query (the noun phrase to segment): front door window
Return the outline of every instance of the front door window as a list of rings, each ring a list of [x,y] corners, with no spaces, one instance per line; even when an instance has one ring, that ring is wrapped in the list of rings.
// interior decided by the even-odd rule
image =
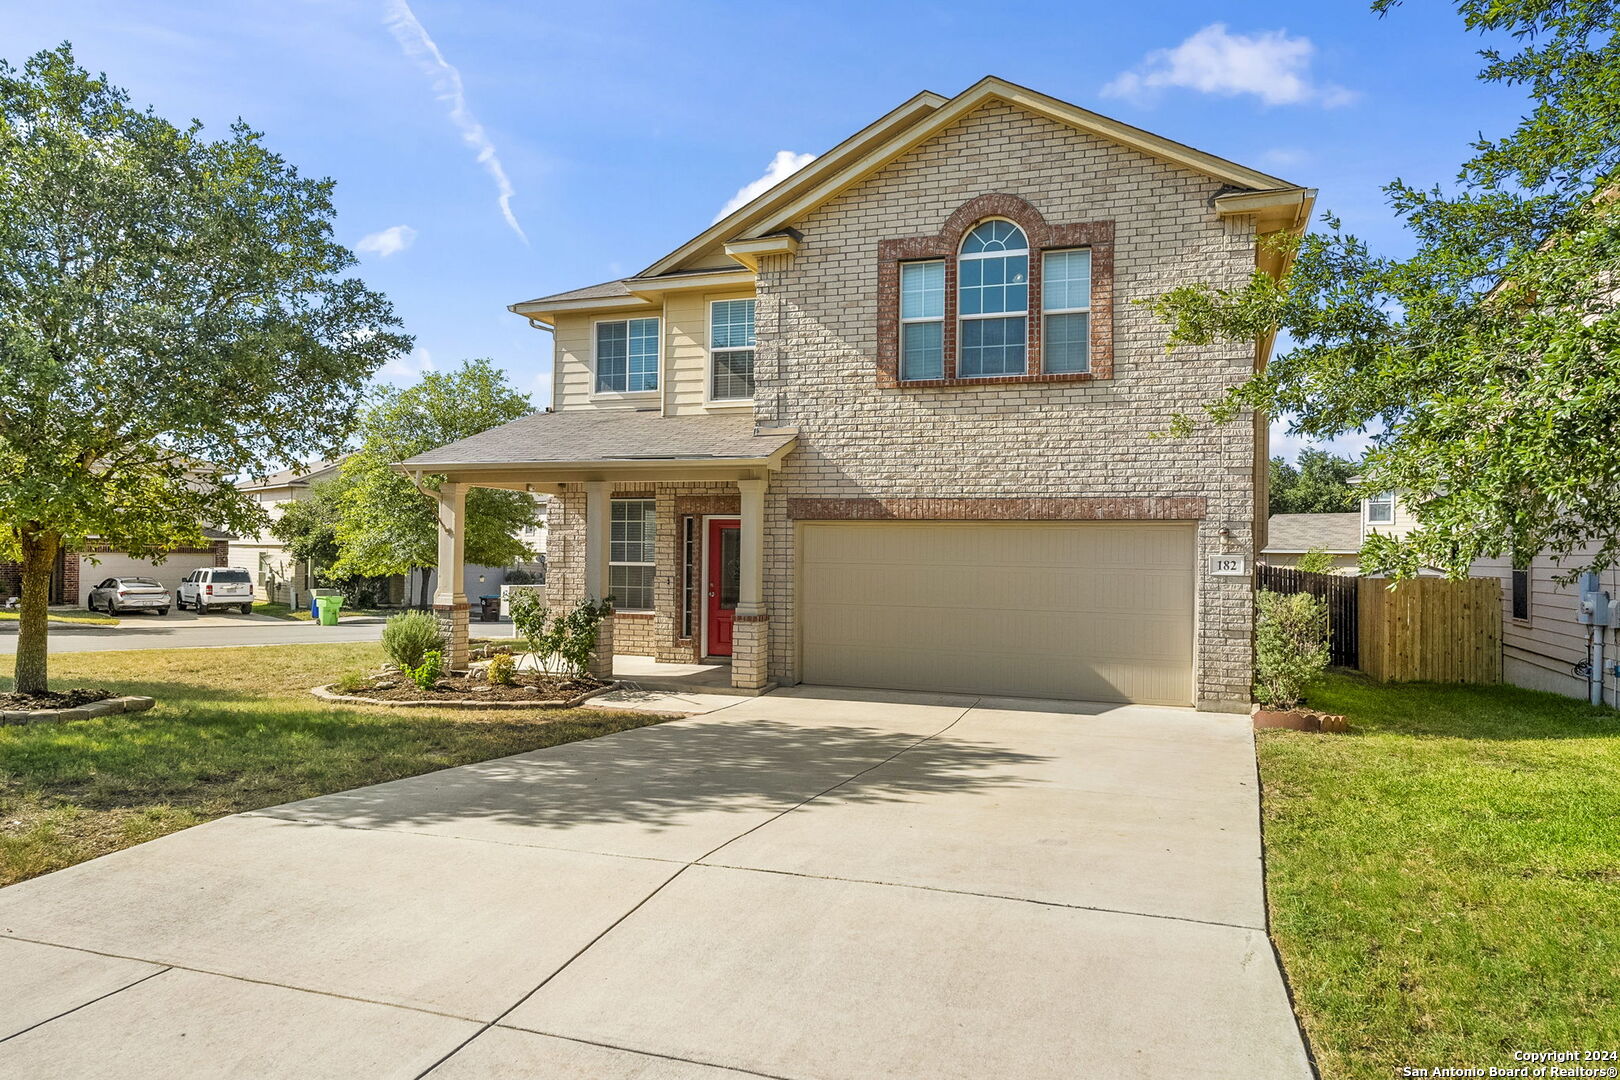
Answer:
[[[716,519],[709,522],[708,535],[707,614],[706,653],[715,656],[729,656],[732,652],[732,630],[740,589],[740,523],[735,520]]]

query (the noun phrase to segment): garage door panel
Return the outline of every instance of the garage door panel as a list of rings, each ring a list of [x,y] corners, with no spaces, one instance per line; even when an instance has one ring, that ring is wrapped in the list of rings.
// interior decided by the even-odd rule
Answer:
[[[800,623],[804,676],[808,682],[1185,704],[1192,698],[1193,530],[1190,525],[1091,523],[886,523],[811,524],[802,531]]]
[[[100,553],[95,556],[100,562],[92,564],[87,556],[81,556],[78,606],[85,606],[91,589],[106,579],[114,577],[148,577],[157,580],[172,592],[176,591],[180,580],[196,569],[215,566],[212,553],[174,553],[158,565],[123,554]]]

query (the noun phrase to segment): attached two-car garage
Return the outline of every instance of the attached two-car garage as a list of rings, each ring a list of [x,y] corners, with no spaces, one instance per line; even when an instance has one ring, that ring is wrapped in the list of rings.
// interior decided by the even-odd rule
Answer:
[[[802,678],[809,683],[1181,705],[1192,704],[1195,585],[1194,526],[1189,522],[802,522],[799,534],[799,594]]]

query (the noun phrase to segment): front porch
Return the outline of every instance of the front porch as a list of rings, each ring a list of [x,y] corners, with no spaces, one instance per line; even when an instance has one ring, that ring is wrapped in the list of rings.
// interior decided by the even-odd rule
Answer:
[[[766,499],[770,476],[795,445],[793,431],[757,429],[749,416],[659,416],[638,411],[581,411],[542,413],[403,462],[399,466],[439,508],[439,574],[433,606],[446,630],[448,660],[454,668],[467,663],[468,601],[461,589],[468,489],[482,487],[550,494],[548,595],[555,610],[569,610],[581,601],[613,600],[616,611],[604,624],[590,674],[655,689],[756,694],[769,688],[770,621],[765,594]]]

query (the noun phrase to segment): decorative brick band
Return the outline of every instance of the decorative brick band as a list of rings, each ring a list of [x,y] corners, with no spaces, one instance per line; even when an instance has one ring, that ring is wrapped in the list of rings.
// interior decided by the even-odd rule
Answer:
[[[656,617],[656,613],[651,611],[616,611],[614,613],[614,618],[630,621],[651,620]]]
[[[432,609],[436,612],[446,612],[469,611],[473,605],[469,602],[463,602],[451,604],[440,604],[436,603],[432,605]]]
[[[788,518],[799,520],[996,520],[1019,521],[1048,520],[1090,521],[1129,520],[1200,520],[1206,516],[1206,499],[1202,497],[1135,497],[1013,498],[791,498],[787,500]]]
[[[1049,225],[1033,205],[1016,195],[997,193],[975,197],[953,212],[938,235],[881,240],[878,246],[877,385],[882,388],[950,386],[1048,382],[1081,382],[1113,378],[1114,221]],[[1026,365],[1035,369],[1030,374],[986,377],[958,377],[956,373],[957,299],[957,253],[964,233],[989,216],[1012,220],[1025,232],[1030,248],[1028,280]],[[1044,373],[1039,370],[1042,360],[1041,275],[1044,250],[1086,247],[1091,251],[1092,292],[1090,326],[1090,370],[1077,373]],[[901,380],[899,369],[899,281],[901,263],[921,259],[944,259],[943,378],[932,380]]]
[[[674,506],[675,513],[680,516],[693,516],[727,514],[740,514],[740,496],[732,495],[727,496],[715,495],[713,496],[676,496]]]
[[[737,615],[733,617],[733,623],[768,623],[771,617],[767,614],[761,614],[759,615]]]

